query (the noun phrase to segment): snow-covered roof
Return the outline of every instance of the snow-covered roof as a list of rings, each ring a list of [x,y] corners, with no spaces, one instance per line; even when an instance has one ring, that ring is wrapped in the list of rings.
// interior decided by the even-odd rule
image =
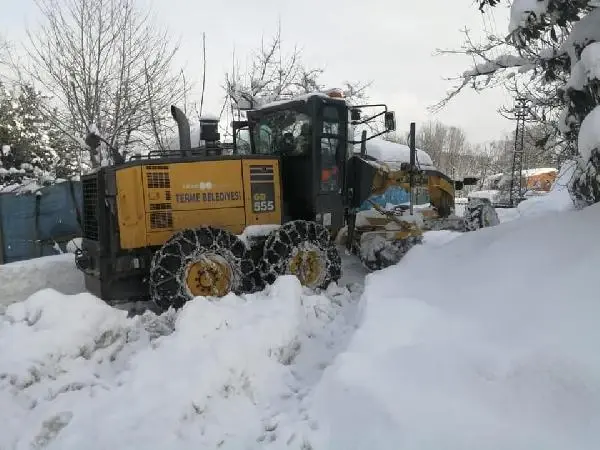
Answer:
[[[522,171],[523,175],[527,177],[537,176],[540,175],[550,173],[558,173],[558,170],[555,168],[534,168],[532,169],[527,169]]]
[[[288,98],[273,101],[263,104],[259,105],[254,109],[260,109],[273,107],[282,105],[283,104],[288,103],[292,101],[307,101],[311,98],[316,96],[328,99],[333,98],[322,92],[314,91],[316,92],[312,92]]]
[[[410,148],[406,145],[377,138],[375,138],[366,142],[366,151],[368,155],[378,160],[383,162],[406,163],[410,163]],[[417,166],[423,169],[433,169],[435,168],[431,157],[423,150],[417,149],[417,154],[416,158]],[[360,152],[360,148],[358,145],[355,149],[355,153]]]

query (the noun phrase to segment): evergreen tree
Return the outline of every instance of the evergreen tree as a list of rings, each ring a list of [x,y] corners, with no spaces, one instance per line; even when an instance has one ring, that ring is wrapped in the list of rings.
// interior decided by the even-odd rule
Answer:
[[[44,115],[41,105],[48,100],[29,85],[23,85],[18,88],[11,89],[0,83],[0,145],[2,149],[0,156],[0,185],[4,186],[34,181],[40,185],[49,184],[55,181],[57,177],[70,177],[78,172],[76,164],[73,164],[72,149],[63,146],[65,140],[61,138],[61,133],[50,125],[51,121]]]

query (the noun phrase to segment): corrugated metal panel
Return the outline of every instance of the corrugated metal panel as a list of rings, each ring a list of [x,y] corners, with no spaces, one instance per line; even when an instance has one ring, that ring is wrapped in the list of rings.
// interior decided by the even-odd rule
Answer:
[[[81,209],[82,198],[80,182],[65,182],[43,188],[39,191],[40,195],[33,193],[14,194],[10,193],[0,194],[0,227],[1,263],[5,263],[41,257],[58,253],[54,248],[55,241],[63,246],[69,239],[81,235],[81,231],[78,221],[77,208]]]

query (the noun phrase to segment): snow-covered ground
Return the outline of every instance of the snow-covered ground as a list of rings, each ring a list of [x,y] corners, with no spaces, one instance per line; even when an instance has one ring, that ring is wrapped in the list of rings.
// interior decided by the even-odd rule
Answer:
[[[423,246],[414,247],[398,265],[366,276],[355,259],[344,257],[346,276],[341,285],[321,294],[303,290],[294,277],[282,277],[265,292],[239,297],[232,295],[216,303],[197,298],[176,314],[127,316],[125,312],[111,308],[89,294],[66,295],[49,288],[30,295],[41,282],[26,288],[27,275],[22,275],[23,294],[0,318],[0,449],[165,449],[399,449],[595,449],[600,441],[600,327],[600,309],[594,275],[600,265],[600,244],[594,238],[600,218],[600,204],[577,212],[555,194],[523,202],[513,216],[496,227],[464,234],[447,231],[428,232]],[[74,291],[82,287],[68,256],[19,264],[23,273],[58,284],[61,276]],[[1,281],[18,282],[5,272],[6,266],[0,268]],[[41,269],[58,270],[59,261],[65,272],[45,275]],[[0,299],[6,294],[1,284]]]
[[[85,291],[83,276],[76,268],[74,260],[74,255],[70,253],[2,265],[0,265],[0,312],[5,305],[23,300],[42,289],[49,288],[55,289],[64,294],[73,294]]]
[[[414,248],[397,266],[368,276],[363,301],[364,317],[347,350],[330,366],[311,396],[311,409],[322,430],[313,435],[314,448],[442,449],[594,449],[600,441],[600,355],[596,349],[600,338],[600,302],[594,278],[600,262],[600,245],[593,237],[600,219],[600,204],[583,211],[555,213],[514,221],[459,237],[442,246]]]

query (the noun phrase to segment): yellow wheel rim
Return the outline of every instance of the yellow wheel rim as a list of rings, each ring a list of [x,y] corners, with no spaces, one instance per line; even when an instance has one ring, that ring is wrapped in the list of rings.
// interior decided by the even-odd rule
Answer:
[[[222,297],[229,293],[231,289],[232,275],[232,270],[228,262],[223,258],[218,255],[202,255],[200,260],[195,261],[188,266],[186,280],[187,288],[194,297],[201,296],[211,296]]]
[[[298,278],[302,285],[306,286],[313,287],[320,282],[324,270],[324,266],[319,251],[312,249],[301,249],[293,256],[289,263],[288,269],[290,274],[294,275]]]

